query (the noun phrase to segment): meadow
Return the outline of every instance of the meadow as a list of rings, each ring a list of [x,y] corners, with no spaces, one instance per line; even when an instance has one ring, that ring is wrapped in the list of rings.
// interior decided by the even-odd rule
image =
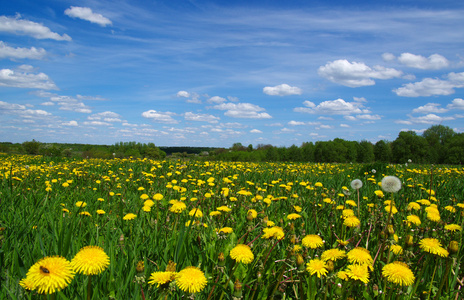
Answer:
[[[0,299],[461,299],[464,276],[463,268],[464,168],[460,166],[365,164],[263,163],[217,162],[186,160],[114,159],[52,159],[40,156],[0,155]]]

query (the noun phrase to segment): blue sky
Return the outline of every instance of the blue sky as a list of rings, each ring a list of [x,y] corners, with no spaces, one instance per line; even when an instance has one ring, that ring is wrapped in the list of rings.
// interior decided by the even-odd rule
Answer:
[[[15,0],[3,1],[0,22],[0,141],[22,142],[34,139],[43,142],[110,144],[121,141],[153,142],[159,146],[199,146],[230,147],[233,143],[287,146],[338,138],[361,141],[395,140],[401,130],[413,130],[420,134],[432,125],[439,124],[449,126],[457,132],[464,132],[464,27],[462,21],[464,2],[454,1],[154,1],[127,0],[94,1]]]

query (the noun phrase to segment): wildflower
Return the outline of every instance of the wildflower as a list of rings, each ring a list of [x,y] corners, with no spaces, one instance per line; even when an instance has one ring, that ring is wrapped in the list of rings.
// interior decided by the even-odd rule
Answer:
[[[450,212],[455,213],[456,211],[456,210],[453,206],[447,205],[449,206],[445,206],[445,210],[449,211]]]
[[[28,290],[33,290],[34,288],[34,283],[30,278],[26,277],[27,278],[23,278],[19,283],[19,285]]]
[[[156,194],[152,197],[153,199],[158,201],[162,200],[164,196],[162,194],[158,193]]]
[[[355,216],[350,216],[345,219],[343,224],[348,227],[355,227],[359,226],[360,222],[360,220]]]
[[[70,262],[64,258],[59,256],[53,256],[51,257],[45,257],[41,259],[32,266],[31,266],[26,275],[26,279],[24,279],[23,284],[28,286],[32,290],[37,290],[41,294],[51,294],[61,290],[68,286],[74,277],[74,272]]]
[[[140,199],[145,200],[146,200],[150,197],[146,194],[142,194],[140,197]]]
[[[136,218],[138,216],[132,213],[129,213],[127,214],[123,217],[123,220],[132,220]]]
[[[181,201],[173,200],[172,205],[169,209],[170,212],[176,213],[180,213],[184,211],[187,207],[185,203]]]
[[[418,211],[416,210],[420,210],[420,205],[416,202],[410,202],[407,207],[407,210],[413,210],[411,209]]]
[[[85,275],[97,275],[104,271],[109,265],[110,261],[108,256],[101,247],[97,246],[86,246],[79,251],[71,261],[71,265],[76,272],[81,273]]]
[[[327,268],[327,264],[323,260],[317,259],[312,259],[314,260],[310,260],[310,262],[306,264],[306,270],[312,275],[316,274],[319,279],[322,276],[326,276],[328,272]]]
[[[321,259],[324,261],[329,261],[327,260],[335,261],[342,258],[346,257],[346,254],[344,250],[341,250],[337,248],[333,248],[335,249],[330,249],[323,252],[321,256]]]
[[[79,213],[80,215],[89,216],[91,217],[91,214],[87,211],[83,211]]]
[[[144,205],[142,208],[142,210],[146,212],[150,212],[151,211],[151,207],[149,206]]]
[[[431,204],[431,202],[429,200],[425,199],[419,199],[421,200],[417,200],[416,202],[426,206],[430,206]]]
[[[105,211],[100,209],[96,211],[97,213],[97,214],[101,215],[105,214]]]
[[[360,179],[356,179],[351,182],[351,187],[356,190],[360,189],[363,185],[362,181]]]
[[[257,211],[253,209],[250,209],[249,211],[248,209],[247,216],[251,216],[252,220],[253,219],[257,217]]]
[[[395,176],[386,176],[382,179],[381,183],[382,189],[386,192],[396,193],[397,192],[401,189],[401,182],[399,178]]]
[[[423,238],[419,243],[421,249],[432,254],[434,254],[443,257],[447,257],[449,253],[448,252],[447,250],[443,248],[439,240],[434,238]]]
[[[448,224],[444,226],[444,229],[454,232],[455,231],[462,231],[462,227],[460,225],[456,224]]]
[[[401,255],[403,252],[403,248],[399,245],[395,244],[390,246],[390,251],[394,253],[396,255]]]
[[[277,226],[274,226],[270,228],[265,228],[263,229],[264,235],[263,233],[262,238],[269,239],[269,238],[282,239],[285,235],[285,234],[282,228]]]
[[[369,281],[369,274],[367,265],[363,265],[353,264],[348,266],[345,272],[348,277],[355,280],[359,280],[365,283],[366,285]]]
[[[375,195],[380,198],[383,198],[384,196],[383,192],[381,190],[378,190],[374,191]]]
[[[219,211],[226,212],[230,212],[231,210],[229,207],[225,206],[221,206],[216,209]]]
[[[345,203],[350,206],[355,207],[357,206],[356,202],[353,200],[347,200]]]
[[[355,216],[354,215],[354,211],[351,209],[344,209],[342,212],[342,216],[346,218],[347,217]]]
[[[402,262],[396,261],[385,265],[382,269],[382,276],[386,278],[390,282],[394,283],[401,286],[409,286],[413,284],[415,280],[415,276],[408,266]]]
[[[149,199],[145,201],[144,202],[144,206],[146,206],[151,207],[155,205],[153,204],[155,204],[153,200]]]
[[[293,206],[296,212],[298,212],[298,213],[302,211],[302,208],[299,206]]]
[[[337,244],[338,242],[341,246],[345,246],[349,244],[349,241],[338,239],[337,240]]]
[[[194,216],[199,218],[203,217],[203,214],[200,209],[196,208],[192,209],[189,213],[190,216]]]
[[[387,205],[389,206],[385,206],[386,213],[387,212],[393,214],[393,215],[397,213],[398,211],[396,207],[395,206]]]
[[[170,282],[175,279],[176,273],[177,272],[161,271],[156,271],[158,272],[153,272],[149,278],[149,279],[148,283],[153,285],[156,284],[158,288],[161,285],[163,285]]]
[[[315,187],[323,187],[323,184],[320,182],[316,182],[315,185]]]
[[[201,292],[205,288],[207,284],[207,280],[204,273],[199,268],[192,266],[185,268],[181,271],[177,273],[175,277],[176,281],[176,285],[184,292],[193,293]]]
[[[315,249],[320,247],[324,245],[322,238],[318,235],[306,235],[302,240],[302,245],[308,248]]]
[[[227,234],[229,233],[232,233],[233,231],[234,230],[230,227],[224,227],[222,228],[217,232]]]
[[[337,273],[337,277],[343,280],[347,280],[349,279],[348,275],[346,271],[340,271]]]
[[[287,216],[288,221],[289,220],[294,220],[302,217],[301,216],[301,215],[294,213],[290,214]]]
[[[221,212],[217,211],[213,211],[209,213],[209,216],[217,216],[221,215]]]
[[[357,264],[365,264],[372,265],[373,261],[372,257],[367,249],[360,247],[356,247],[347,253],[347,256],[350,263]]]
[[[418,226],[421,225],[421,221],[419,217],[416,215],[410,215],[408,216],[407,217],[407,221],[413,224]]]
[[[427,213],[427,218],[432,221],[435,222],[439,222],[441,219],[440,215],[437,210],[437,212],[433,212]]]
[[[78,207],[83,207],[81,208],[86,207],[87,203],[82,201],[78,201],[74,204]]]
[[[248,264],[252,262],[254,258],[254,256],[249,246],[244,244],[239,244],[233,248],[230,252],[230,254],[231,258],[235,260],[237,262],[241,262],[245,264]]]

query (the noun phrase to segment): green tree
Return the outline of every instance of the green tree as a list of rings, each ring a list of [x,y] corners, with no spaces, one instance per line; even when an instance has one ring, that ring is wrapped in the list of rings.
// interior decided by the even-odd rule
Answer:
[[[417,135],[415,131],[401,131],[399,135],[396,140],[392,142],[392,149],[393,161],[397,163],[405,163],[411,160],[415,163],[421,163],[426,162],[427,155],[428,151],[428,146],[427,142],[425,138]]]
[[[374,146],[371,142],[363,140],[358,144],[357,151],[357,162],[364,163],[370,163],[374,161],[375,159],[374,150]]]
[[[22,146],[24,150],[27,154],[35,155],[39,154],[39,150],[41,145],[41,143],[37,141],[36,142],[34,138],[32,141],[27,141],[22,144]]]
[[[426,140],[429,146],[428,150],[428,157],[430,163],[443,163],[447,159],[448,155],[448,145],[450,141],[456,134],[453,129],[447,126],[439,125],[434,125],[424,131],[422,135]]]
[[[391,144],[387,141],[383,140],[379,140],[374,146],[374,153],[375,161],[384,162],[390,162],[392,158]]]

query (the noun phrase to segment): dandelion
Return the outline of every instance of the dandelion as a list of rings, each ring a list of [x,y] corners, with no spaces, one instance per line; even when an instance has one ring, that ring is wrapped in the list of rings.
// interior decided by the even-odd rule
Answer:
[[[76,272],[81,273],[85,275],[97,275],[104,271],[110,264],[110,260],[108,256],[101,247],[97,246],[86,246],[79,251],[71,261],[71,265]]]
[[[394,253],[396,255],[401,255],[403,252],[403,248],[399,245],[395,244],[390,246],[390,251]]]
[[[255,219],[257,216],[257,211],[253,209],[250,209],[249,211],[248,209],[247,216],[251,216],[252,219]]]
[[[26,279],[24,279],[23,284],[27,286],[32,290],[37,290],[41,294],[51,294],[61,290],[68,286],[74,277],[74,272],[70,262],[64,258],[59,256],[53,256],[51,257],[45,257],[41,259],[32,266],[31,266],[26,275]]]
[[[153,285],[156,284],[158,288],[161,285],[163,285],[170,282],[174,280],[176,275],[176,272],[164,271],[156,271],[158,272],[153,272],[149,278],[149,279],[148,283]]]
[[[123,220],[132,220],[136,218],[138,216],[132,213],[129,213],[127,214],[123,217]]]
[[[170,212],[176,213],[180,213],[184,211],[187,207],[185,203],[181,201],[173,200],[172,205],[169,209]]]
[[[237,262],[241,262],[242,263],[247,264],[251,263],[254,259],[254,255],[251,250],[249,246],[244,244],[238,244],[230,251],[230,255],[232,259],[233,259]]]
[[[408,204],[407,209],[408,210],[420,210],[420,205],[416,202],[412,202]]]
[[[356,179],[351,182],[351,187],[356,190],[360,189],[361,187],[362,189],[363,184],[361,180],[360,179]]]
[[[401,181],[398,177],[394,176],[386,176],[382,179],[381,183],[382,189],[386,192],[396,193],[397,192],[401,189]]]
[[[302,217],[300,216],[302,215],[300,215],[296,213],[291,213],[293,214],[289,214],[287,217],[288,220],[295,220]]]
[[[441,219],[440,215],[437,210],[437,212],[431,212],[427,213],[427,218],[431,221],[435,222],[439,222]]]
[[[281,239],[285,236],[285,234],[282,228],[277,226],[273,226],[275,227],[268,228],[264,228],[263,230],[264,234],[263,233],[262,238],[268,239],[273,238],[280,240]]]
[[[82,215],[91,217],[91,214],[87,211],[83,211],[78,214]]]
[[[221,206],[216,209],[219,211],[226,212],[230,212],[231,210],[229,207],[225,206]]]
[[[356,247],[347,253],[348,261],[351,263],[365,265],[363,264],[372,265],[373,261],[372,257],[367,249],[360,247]]]
[[[387,205],[389,206],[385,206],[385,208],[386,212],[387,212],[393,215],[397,213],[398,211],[396,207],[395,206]]]
[[[448,224],[444,226],[444,229],[454,232],[455,231],[462,231],[462,227],[460,225],[456,224]]]
[[[96,211],[97,213],[97,214],[101,215],[105,214],[105,211],[100,209]]]
[[[195,208],[193,209],[189,212],[190,217],[191,216],[194,216],[198,218],[204,217],[203,216],[203,214],[200,209],[196,208]]]
[[[146,212],[150,212],[151,211],[151,207],[149,206],[144,205],[142,208],[143,211]]]
[[[384,196],[383,192],[381,190],[378,190],[374,191],[375,195],[380,198],[383,198]]]
[[[320,247],[323,246],[324,243],[322,239],[319,235],[306,235],[302,240],[303,247],[304,246],[308,248],[315,249]]]
[[[221,212],[217,211],[213,211],[209,213],[209,216],[213,216],[212,217],[216,216],[220,216],[221,214]]]
[[[318,259],[312,259],[306,266],[306,270],[312,275],[316,274],[319,279],[322,276],[326,276],[328,272],[327,267],[327,265],[325,261]]]
[[[369,282],[369,274],[367,265],[363,265],[353,264],[354,265],[349,265],[345,271],[347,276],[351,279],[355,280],[359,280],[366,284]]]
[[[87,206],[87,203],[82,201],[78,201],[74,204],[78,207],[82,207],[82,208]]]
[[[145,201],[144,202],[144,206],[153,207],[155,203],[154,202],[153,200],[149,199]]]
[[[327,260],[335,261],[342,258],[346,257],[346,252],[337,248],[333,248],[335,249],[330,249],[323,252],[321,256],[321,259],[324,261],[329,261]]]
[[[355,216],[354,215],[354,211],[351,209],[344,209],[342,212],[342,216],[346,218],[347,217]]]
[[[344,221],[343,224],[348,227],[355,227],[359,226],[360,222],[360,220],[355,216],[349,216],[351,217],[347,217]]]
[[[357,206],[356,202],[353,200],[347,200],[345,203],[350,206],[355,207]]]
[[[409,286],[413,284],[415,280],[414,274],[406,264],[402,262],[396,261],[385,265],[382,269],[382,276],[386,278],[390,282],[394,283],[401,286]]]
[[[179,287],[182,291],[190,293],[196,293],[200,292],[205,288],[207,284],[207,280],[205,274],[199,268],[192,266],[185,268],[176,274],[175,278],[177,287]]]
[[[163,199],[164,197],[162,194],[158,193],[156,194],[152,197],[152,198],[157,201],[159,201]]]
[[[233,232],[233,229],[230,227],[224,227],[218,230],[220,231],[217,232],[221,233],[228,234]]]
[[[423,238],[419,243],[421,249],[429,253],[443,257],[447,257],[449,253],[448,252],[447,250],[443,248],[439,240],[434,238]]]

